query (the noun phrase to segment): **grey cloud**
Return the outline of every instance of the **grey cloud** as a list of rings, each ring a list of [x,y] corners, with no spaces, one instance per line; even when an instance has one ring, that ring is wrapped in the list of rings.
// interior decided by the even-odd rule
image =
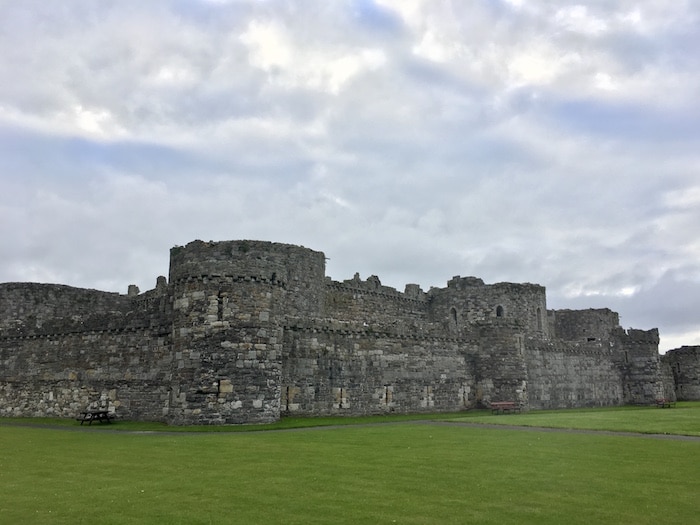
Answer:
[[[299,244],[326,252],[330,276],[339,279],[376,274],[386,284],[401,289],[408,282],[440,287],[454,275],[475,275],[487,281],[537,282],[547,286],[553,307],[607,306],[619,310],[625,323],[642,329],[655,326],[674,334],[699,331],[693,317],[700,278],[697,97],[697,6],[653,1],[587,4],[586,19],[571,18],[557,2],[523,3],[519,9],[505,2],[419,3],[413,15],[404,3],[371,2],[324,3],[308,2],[74,2],[62,5],[31,2],[9,4],[0,25],[0,77],[13,81],[0,83],[0,280],[48,280],[123,292],[131,282],[148,289],[167,270],[168,248],[194,240],[256,238]],[[597,73],[609,75],[609,85],[596,85]]]

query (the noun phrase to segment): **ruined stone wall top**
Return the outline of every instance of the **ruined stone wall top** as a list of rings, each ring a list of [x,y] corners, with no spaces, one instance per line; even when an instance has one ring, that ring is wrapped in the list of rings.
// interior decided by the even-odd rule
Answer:
[[[352,323],[359,323],[363,326],[380,326],[384,329],[399,330],[403,332],[423,330],[427,329],[425,322],[427,318],[426,311],[428,303],[426,295],[417,285],[407,285],[406,292],[402,293],[391,287],[381,285],[379,278],[375,276],[371,276],[363,282],[356,273],[354,278],[343,282],[327,281],[326,289],[324,317]]]
[[[693,357],[700,357],[700,346],[693,346],[685,345],[679,348],[669,350],[665,355],[667,358],[684,357],[688,356]]]
[[[476,323],[490,320],[502,323],[513,321],[525,331],[545,337],[548,332],[544,318],[546,310],[546,288],[536,284],[497,283],[488,285],[476,277],[454,277],[442,288],[432,287],[426,294],[417,284],[408,284],[403,293],[382,284],[377,276],[371,276],[363,281],[357,273],[353,278],[340,282],[328,280],[325,316],[343,320],[364,322],[368,324],[380,323],[385,326],[394,325],[402,330],[414,330],[418,332],[435,334],[441,332],[444,337],[467,337]]]
[[[54,284],[26,283],[0,283],[0,328],[7,334],[18,330],[22,332],[50,329],[49,325],[56,325],[57,320],[63,320],[74,323],[94,316],[108,316],[117,313],[121,315],[126,314],[131,308],[131,301],[127,296],[114,293]]]
[[[446,288],[432,288],[428,293],[431,304],[430,309],[433,320],[437,322],[443,319],[449,329],[463,332],[470,325],[476,322],[490,319],[515,320],[528,332],[546,336],[548,331],[545,321],[546,311],[546,291],[543,286],[527,283],[521,284],[504,282],[492,284],[486,284],[480,279],[473,277],[464,278],[457,276],[450,280]]]
[[[566,309],[548,311],[555,332],[554,336],[567,341],[591,341],[608,339],[615,330],[619,328],[619,314],[607,308],[603,309],[571,310]]]

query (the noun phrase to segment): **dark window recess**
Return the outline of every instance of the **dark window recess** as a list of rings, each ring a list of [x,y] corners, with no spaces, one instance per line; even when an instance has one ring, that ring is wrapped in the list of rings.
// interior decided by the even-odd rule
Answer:
[[[224,307],[223,300],[223,295],[221,291],[219,291],[217,298],[217,318],[219,321],[223,320],[223,311]]]

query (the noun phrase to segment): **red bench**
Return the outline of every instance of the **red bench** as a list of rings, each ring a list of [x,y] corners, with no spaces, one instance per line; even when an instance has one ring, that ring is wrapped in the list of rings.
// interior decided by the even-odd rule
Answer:
[[[490,407],[492,414],[496,414],[500,413],[502,414],[511,412],[517,412],[519,413],[521,409],[520,405],[512,401],[500,401],[498,402],[491,402]]]
[[[664,398],[660,398],[655,400],[656,406],[659,408],[668,408],[675,407],[676,402],[670,399]]]

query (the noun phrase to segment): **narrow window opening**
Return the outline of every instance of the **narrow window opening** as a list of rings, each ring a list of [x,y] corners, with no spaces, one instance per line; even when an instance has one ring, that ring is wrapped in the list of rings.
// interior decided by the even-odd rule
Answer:
[[[537,330],[541,331],[542,329],[542,313],[541,308],[538,307],[536,311]]]
[[[500,305],[498,305],[496,309],[496,316],[499,317],[503,317],[504,315],[504,310],[502,306]]]
[[[223,319],[223,311],[224,307],[223,302],[223,294],[220,290],[217,297],[217,319],[220,321],[224,320]]]
[[[425,386],[423,389],[423,398],[422,403],[424,407],[430,407],[434,406],[433,390],[432,386]]]
[[[455,308],[453,306],[450,311],[450,318],[452,323],[456,326],[457,324],[457,312]]]

